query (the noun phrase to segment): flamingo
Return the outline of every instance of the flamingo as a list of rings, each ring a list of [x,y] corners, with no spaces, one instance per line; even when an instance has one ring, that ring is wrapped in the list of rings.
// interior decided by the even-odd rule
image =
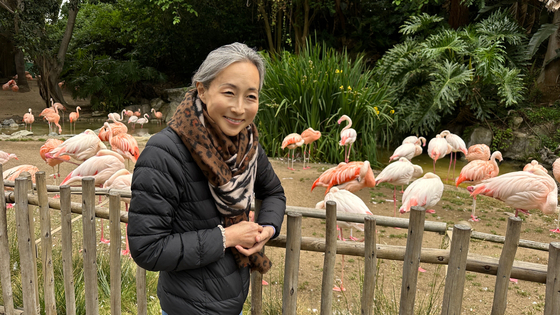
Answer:
[[[532,161],[524,166],[523,171],[530,171],[534,169],[535,168],[537,168],[548,174],[548,170],[543,166],[538,163],[538,161],[534,160],[532,160]]]
[[[558,200],[557,196],[558,192],[557,186],[553,178],[538,168],[534,168],[529,171],[521,171],[508,173],[482,181],[479,185],[470,186],[466,189],[474,196],[481,194],[487,196],[503,201],[507,205],[515,208],[515,215],[517,218],[519,210],[525,213],[532,209],[539,209],[545,214],[551,214],[556,213]]]
[[[129,117],[128,122],[129,126],[132,122],[132,126],[134,130],[135,129],[135,125],[138,120],[138,117],[134,115],[133,115]]]
[[[340,134],[341,138],[339,145],[344,146],[345,152],[344,151],[345,162],[348,163],[352,145],[356,140],[357,136],[357,132],[352,128],[351,129],[352,124],[352,120],[346,115],[342,115],[340,119],[338,120],[338,124],[341,124],[342,121],[348,121],[348,123],[342,130]],[[347,145],[348,147],[348,153],[347,150]]]
[[[428,152],[429,156],[433,159],[433,170],[435,174],[435,165],[437,160],[443,158],[444,156],[452,151],[452,147],[448,144],[447,140],[439,134],[435,136],[437,137],[431,139],[428,145]]]
[[[68,155],[80,161],[84,161],[91,157],[96,155],[98,151],[102,150],[107,148],[94,132],[87,128],[85,131],[68,139],[51,151],[45,155],[49,158],[57,158],[61,155]]]
[[[13,159],[19,160],[16,155],[16,154],[11,153],[11,154],[0,150],[0,164],[5,164],[8,160]]]
[[[402,142],[402,144],[408,143],[417,144],[422,144],[423,147],[427,146],[426,145],[426,139],[423,137],[411,136],[407,136]]]
[[[447,142],[452,148],[450,155],[450,162],[447,176],[446,181],[449,181],[449,173],[451,168],[451,164],[453,161],[453,180],[456,180],[454,175],[457,156],[457,152],[462,152],[466,157],[467,151],[466,145],[464,140],[457,135],[452,133],[447,130],[445,130],[439,134],[445,138]],[[455,156],[455,159],[452,157]]]
[[[470,161],[477,160],[489,160],[491,156],[490,148],[485,144],[476,144],[469,147],[466,156],[467,161],[472,162]]]
[[[112,135],[111,127],[109,123],[105,122],[104,127],[108,128],[109,131],[108,136],[111,149],[120,154],[126,159],[136,162],[139,156],[139,150],[137,142],[135,138],[127,133],[121,133],[116,135]]]
[[[109,141],[109,132],[114,136],[121,133],[127,133],[128,129],[125,124],[124,124],[120,122],[114,122],[116,123],[111,123],[109,124],[111,128],[110,131],[109,130],[109,128],[104,127],[100,128],[98,135],[99,139],[102,141]]]
[[[160,125],[162,121],[163,114],[159,111],[157,111],[153,108],[152,107],[151,112],[155,113],[154,114],[154,116],[157,120],[158,118],[158,125]]]
[[[309,165],[309,161],[311,154],[311,150],[313,146],[313,142],[317,141],[321,136],[321,132],[320,131],[316,131],[312,128],[308,128],[301,133],[301,137],[302,137],[304,141],[303,158],[303,169],[307,169],[311,168]],[[306,149],[308,145],[310,145],[309,152],[309,157],[307,158],[308,162],[308,167],[305,167],[306,153]]]
[[[30,107],[28,110],[28,113],[25,113],[23,117],[23,121],[26,125],[26,131],[27,129],[27,125],[31,126],[30,127],[30,131],[32,131],[32,125],[34,121],[34,115],[32,114],[32,110]]]
[[[34,184],[35,182],[35,173],[39,171],[39,170],[36,166],[27,164],[23,164],[25,165],[20,165],[9,169],[3,172],[3,179],[6,180],[13,181],[20,176],[20,174],[24,172],[28,172],[31,176],[31,179]]]
[[[95,186],[101,186],[115,173],[119,170],[125,168],[123,156],[111,150],[101,150],[95,155],[88,159],[71,172],[68,175],[60,185],[69,185],[80,186],[84,177],[93,177],[94,179]],[[109,241],[104,238],[104,232],[103,219],[101,219],[101,235],[100,242],[107,244]]]
[[[386,182],[394,186],[394,216],[396,217],[397,204],[396,197],[396,185],[408,185],[412,178],[422,176],[423,170],[420,166],[414,165],[406,158],[402,157],[397,161],[390,164],[382,170],[380,174],[377,175],[376,180],[376,186],[383,182]]]
[[[444,186],[439,176],[433,173],[428,172],[421,178],[415,181],[407,187],[402,197],[402,205],[399,210],[401,214],[410,211],[411,206],[420,206],[428,209],[426,213],[434,213],[435,211],[428,208],[435,206],[441,198],[443,192]]]
[[[18,92],[19,90],[19,86],[16,84],[15,84],[11,86],[12,91],[14,92]]]
[[[61,156],[58,158],[47,158],[47,153],[51,151],[63,143],[63,141],[58,139],[51,138],[46,141],[40,148],[40,156],[47,164],[53,168],[53,179],[56,186],[56,182],[57,174],[60,178],[59,170],[61,162],[67,162],[72,158],[69,156]],[[55,166],[59,165],[58,166],[58,172],[55,171]]]
[[[560,158],[559,158],[557,159],[556,159],[552,166],[553,170],[553,175],[556,180],[556,181],[560,181]],[[548,231],[555,233],[560,233],[560,213],[559,211],[559,216],[557,220],[557,225],[556,229],[552,229]]]
[[[366,204],[357,196],[351,192],[343,189],[338,189],[337,187],[333,187],[328,194],[325,195],[324,200],[317,203],[315,208],[320,209],[326,209],[326,202],[330,200],[335,201],[337,212],[350,213],[364,215],[372,215]],[[352,236],[352,228],[355,228],[363,232],[364,230],[363,224],[346,222],[337,220],[337,227],[340,233],[338,237],[344,241],[342,229],[338,227],[339,226],[347,227],[351,229],[351,234],[350,239],[355,240],[359,240]],[[333,291],[346,291],[343,286],[344,266],[344,255],[342,255],[342,269],[340,287],[334,286]]]
[[[322,186],[327,188],[325,194],[327,194],[331,188],[331,187],[336,186],[340,189],[345,189],[353,193],[366,187],[375,187],[376,183],[375,177],[368,161],[367,160],[363,162],[358,162],[358,161],[347,163],[341,163],[334,168],[326,171],[317,178],[312,186],[311,191],[317,186]]]
[[[108,120],[112,120],[114,122],[121,122],[124,118],[126,111],[124,108],[120,114],[115,112],[116,113],[109,113],[108,116]]]
[[[140,124],[141,126],[141,128],[143,128],[143,124],[147,123],[149,122],[148,117],[149,119],[149,115],[148,114],[144,114],[143,118],[138,118],[136,122],[136,124]]]
[[[499,167],[496,161],[496,159],[503,161],[502,155],[500,151],[495,151],[492,155],[490,160],[473,160],[463,167],[456,182],[456,188],[460,184],[465,181],[469,181],[475,184],[479,183],[483,180],[495,177],[499,174]],[[476,196],[473,196],[473,206],[471,216],[471,220],[475,222],[480,220],[475,216],[476,202]]]
[[[130,117],[134,115],[133,111],[129,110],[124,110],[125,112],[125,116]]]
[[[138,110],[133,113],[133,114],[139,118],[141,117],[141,109],[139,108]]]
[[[58,133],[60,134],[62,133],[62,129],[59,123],[60,119],[60,115],[57,114],[59,113],[47,113],[44,117],[49,123],[49,125],[52,124],[56,125],[58,128]]]
[[[131,187],[132,173],[125,169],[121,169],[115,173],[103,184],[103,188],[117,189],[122,190],[129,190],[130,192]],[[130,253],[128,241],[128,235],[125,231],[126,249],[121,251],[121,255],[129,255]],[[121,200],[125,203],[125,209],[128,213],[128,205],[130,202],[130,198],[122,198],[121,196]],[[126,225],[126,231],[127,231],[128,223]]]
[[[389,162],[393,161],[398,160],[402,157],[403,157],[410,161],[413,158],[421,154],[423,150],[421,146],[417,143],[403,143],[403,144],[396,148],[393,153],[389,158]]]
[[[57,111],[57,115],[59,110],[62,112],[62,121],[64,124],[64,112],[65,108],[62,103],[56,102],[52,103],[53,101],[51,97],[51,101],[52,107]]]
[[[300,134],[296,133],[291,133],[284,138],[281,147],[283,150],[287,147],[288,149],[292,151],[292,165],[291,169],[289,163],[290,159],[290,155],[288,150],[288,169],[293,170],[294,170],[295,150],[297,147],[301,147],[304,143],[305,141]]]
[[[75,131],[75,124],[79,117],[79,110],[81,110],[81,107],[79,106],[76,107],[76,112],[71,112],[69,116],[70,126],[71,128],[69,129],[72,129],[72,123],[74,123],[74,133]],[[72,132],[72,131],[73,130],[69,131]]]

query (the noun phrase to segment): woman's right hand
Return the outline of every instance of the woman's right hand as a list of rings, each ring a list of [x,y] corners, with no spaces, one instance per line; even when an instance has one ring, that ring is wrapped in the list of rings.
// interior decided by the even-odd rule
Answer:
[[[257,237],[263,229],[263,227],[256,223],[247,221],[242,221],[227,227],[225,229],[226,247],[233,247],[239,245],[245,248],[249,248],[253,247],[256,242]]]

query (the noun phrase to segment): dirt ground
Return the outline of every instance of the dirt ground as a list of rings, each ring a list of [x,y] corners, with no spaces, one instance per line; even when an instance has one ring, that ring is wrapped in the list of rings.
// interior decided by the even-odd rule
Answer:
[[[311,169],[303,170],[301,160],[296,160],[295,171],[287,170],[286,158],[270,160],[285,189],[288,205],[313,208],[324,196],[325,189],[320,187],[310,192],[312,183],[321,173],[333,165],[313,163]],[[298,314],[311,314],[320,309],[320,298],[323,262],[324,257],[321,253],[301,252],[298,294]],[[342,314],[359,314],[361,279],[363,272],[363,258],[346,256],[344,279],[346,291],[342,293],[334,292],[333,309]],[[494,294],[495,276],[468,272],[463,299],[463,314],[490,313]],[[541,314],[544,308],[545,285],[524,281],[517,283],[509,282],[507,314]],[[436,214],[427,214],[426,220],[444,222],[450,227],[469,218],[472,201],[463,187],[459,189],[446,185],[444,196],[435,208]],[[482,197],[477,200],[477,213],[481,218],[481,222],[470,222],[474,231],[505,235],[508,215],[513,210],[489,198]],[[36,137],[29,141],[0,141],[0,150],[16,154],[20,160],[11,160],[3,165],[3,170],[22,164],[33,164],[50,175],[54,171],[40,158],[39,149],[46,139]],[[0,91],[0,120],[17,116],[21,117],[30,107],[36,114],[45,107],[37,92],[36,85],[31,83],[32,93],[16,93],[9,91]],[[436,305],[440,305],[443,292],[445,269],[441,266],[422,263],[425,273],[419,273],[417,297],[417,308],[426,307],[430,296],[436,296]],[[402,275],[402,261],[379,260],[379,278],[377,289],[388,304],[398,305]],[[558,241],[558,235],[548,231],[556,226],[555,217],[545,216],[533,210],[531,216],[524,217],[521,238],[546,243]],[[265,288],[263,296],[267,303],[277,303],[282,294],[285,249],[267,247],[267,252],[274,264],[273,269],[264,278],[271,284]],[[356,193],[366,203],[374,215],[393,216],[392,186],[382,185],[376,188],[364,189]],[[377,243],[406,246],[406,230],[378,226]],[[494,257],[500,257],[502,244],[471,240],[469,252]],[[302,235],[308,237],[324,237],[325,220],[305,218],[302,225]],[[519,248],[516,255],[517,260],[542,264],[547,264],[548,252]],[[424,232],[423,246],[429,248],[444,248],[444,236],[431,232]],[[71,164],[63,164],[60,169],[61,176],[66,176],[75,166]],[[340,283],[341,259],[337,256],[336,283]],[[146,139],[139,139],[140,151],[144,148]],[[354,231],[354,236],[361,237],[363,233]],[[402,194],[397,190],[399,205]],[[286,231],[284,223],[282,234]],[[431,294],[432,290],[440,293]],[[376,175],[381,170],[375,170]],[[407,214],[400,216],[407,218]]]

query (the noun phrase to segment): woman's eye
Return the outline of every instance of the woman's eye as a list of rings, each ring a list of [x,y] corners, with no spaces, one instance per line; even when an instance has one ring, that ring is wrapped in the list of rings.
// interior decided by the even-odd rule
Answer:
[[[232,95],[235,94],[231,91],[227,91],[225,92],[224,93],[224,94],[228,95]]]
[[[254,100],[255,100],[258,98],[254,95],[249,95],[248,97]]]

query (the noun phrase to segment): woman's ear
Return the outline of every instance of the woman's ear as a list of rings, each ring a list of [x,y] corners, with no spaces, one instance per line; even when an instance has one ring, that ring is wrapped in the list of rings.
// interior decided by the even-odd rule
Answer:
[[[202,83],[197,81],[196,86],[198,94],[198,96],[201,100],[202,102],[206,103],[205,100],[205,91],[206,91]]]

